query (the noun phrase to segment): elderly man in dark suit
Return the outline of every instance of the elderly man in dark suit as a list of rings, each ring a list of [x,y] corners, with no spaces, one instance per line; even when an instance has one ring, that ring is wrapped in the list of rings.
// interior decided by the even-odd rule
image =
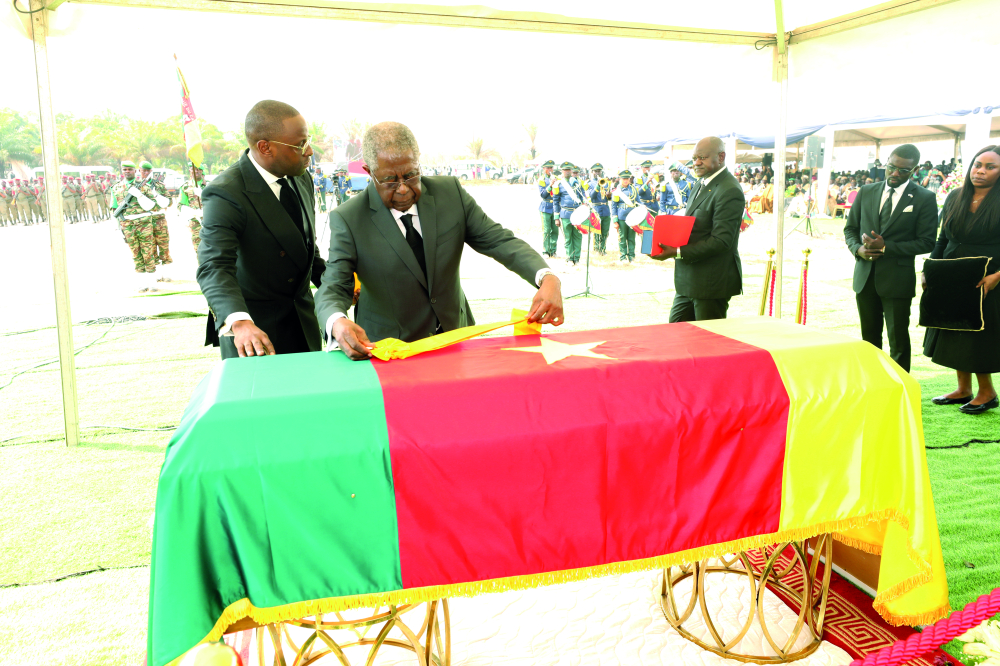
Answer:
[[[738,250],[739,230],[745,204],[745,197],[737,179],[725,167],[725,144],[719,137],[706,137],[697,143],[693,156],[693,172],[700,178],[690,193],[684,215],[696,217],[688,244],[675,248],[661,245],[663,252],[653,258],[660,261],[675,257],[674,280],[676,293],[669,317],[670,323],[726,318],[730,297],[742,293],[742,267]]]
[[[476,323],[459,280],[459,265],[464,245],[492,258],[538,288],[531,305],[530,321],[558,325],[564,321],[560,282],[535,250],[489,218],[455,178],[421,176],[417,141],[410,130],[400,123],[388,122],[370,127],[363,139],[362,152],[371,181],[367,189],[329,213],[331,239],[326,270],[316,297],[316,310],[330,340],[354,360],[370,357],[371,342],[390,337],[409,342]],[[354,296],[354,273],[362,285],[353,323],[346,315]]]
[[[292,106],[269,99],[256,104],[246,116],[245,131],[249,146],[237,163],[221,174],[203,191],[203,217],[197,279],[210,307],[206,344],[220,344],[223,358],[321,350],[321,336],[309,283],[318,284],[325,267],[316,244],[313,182],[306,170],[312,155],[306,121]]]
[[[885,167],[886,181],[863,186],[859,191],[850,210],[844,232],[846,243],[856,260],[853,281],[863,339],[881,349],[884,318],[891,358],[905,370],[910,371],[911,348],[908,328],[911,304],[916,288],[915,255],[928,253],[934,248],[938,217],[935,194],[909,179],[919,162],[920,151],[910,143],[896,147],[890,156]]]

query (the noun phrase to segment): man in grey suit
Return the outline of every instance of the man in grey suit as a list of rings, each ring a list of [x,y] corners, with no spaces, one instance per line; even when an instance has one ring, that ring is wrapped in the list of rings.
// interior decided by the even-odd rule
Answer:
[[[249,147],[235,164],[217,177],[203,192],[203,218],[197,278],[210,307],[205,343],[220,345],[222,358],[316,351],[321,350],[321,338],[309,283],[318,285],[325,266],[316,244],[313,180],[306,171],[312,151],[305,119],[292,107],[279,101],[265,100],[255,105],[246,116],[245,131]]]
[[[327,263],[316,298],[316,311],[331,344],[335,343],[353,360],[369,358],[372,342],[392,337],[409,342],[476,323],[458,277],[464,244],[492,258],[537,287],[529,315],[530,321],[558,325],[564,322],[560,282],[536,251],[508,230],[491,220],[454,177],[430,177],[420,175],[418,143],[410,130],[400,123],[386,122],[371,127],[363,137],[362,152],[371,181],[366,190],[331,211],[329,218],[331,239]],[[354,273],[362,286],[355,312],[356,323],[345,317],[354,295]]]
[[[670,323],[726,318],[730,297],[742,293],[742,267],[738,250],[739,230],[745,205],[745,197],[738,182],[725,166],[725,144],[719,137],[706,137],[697,143],[693,156],[693,171],[700,178],[689,195],[686,211],[681,214],[696,218],[688,243],[678,249],[659,244],[664,251],[652,258],[660,261],[675,257],[674,277],[675,295],[669,318]]]
[[[862,186],[852,204],[844,231],[846,243],[856,260],[853,281],[863,339],[881,349],[884,319],[891,358],[906,371],[910,371],[911,349],[908,327],[911,305],[916,286],[915,255],[928,253],[933,249],[938,222],[936,196],[909,178],[919,162],[920,151],[910,143],[894,148],[885,167],[886,181]]]

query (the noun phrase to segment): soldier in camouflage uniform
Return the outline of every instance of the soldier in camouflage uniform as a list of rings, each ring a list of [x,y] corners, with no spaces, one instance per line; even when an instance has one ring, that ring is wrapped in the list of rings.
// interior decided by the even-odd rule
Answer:
[[[144,210],[140,203],[140,196],[152,201],[156,194],[155,190],[147,183],[135,178],[135,164],[130,161],[122,161],[123,179],[112,188],[111,210],[116,211],[121,204],[128,203],[119,216],[120,227],[132,252],[136,273],[154,274],[156,268],[155,246],[153,239],[152,216],[151,212]]]
[[[169,198],[167,205],[161,207],[158,202],[152,211],[153,238],[157,254],[157,262],[162,265],[171,264],[172,260],[169,253],[169,234],[165,211],[169,204]],[[165,185],[152,174],[153,165],[148,161],[143,161],[140,166],[140,176],[150,187],[156,195],[163,197],[167,196]]]
[[[188,216],[188,225],[192,235],[192,241],[196,256],[200,242],[200,232],[203,213],[202,208],[201,195],[204,184],[202,170],[193,166],[194,179],[185,182],[181,189],[181,196],[179,201],[178,208],[185,206],[190,210],[181,213]]]
[[[6,181],[0,181],[0,226],[10,226],[14,223],[10,213],[10,206],[12,202],[11,196],[8,190]]]

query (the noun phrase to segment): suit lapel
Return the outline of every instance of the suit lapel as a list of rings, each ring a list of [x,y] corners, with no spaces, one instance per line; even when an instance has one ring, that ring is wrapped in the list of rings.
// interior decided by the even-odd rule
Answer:
[[[872,200],[869,204],[872,223],[872,229],[860,229],[861,233],[866,234],[873,230],[880,231],[880,212],[881,196],[884,191],[884,183],[880,183],[879,185],[871,189]]]
[[[425,256],[425,261],[427,273],[427,283],[428,293],[433,293],[434,275],[436,263],[437,225],[435,199],[425,192],[419,200],[417,205]]]
[[[700,179],[694,182],[696,183],[692,187],[692,191],[689,196],[687,205],[685,208],[685,213],[689,210],[693,210],[696,203],[701,192],[702,188]]]
[[[368,190],[369,204],[371,212],[371,218],[374,225],[384,237],[392,249],[425,289],[427,288],[427,282],[422,270],[398,225],[389,210],[382,202],[375,191],[373,186],[369,185]],[[423,227],[423,219],[420,223]]]
[[[911,188],[913,181],[908,181],[904,188],[889,220],[885,226],[879,233],[884,236],[885,231],[895,223],[906,207],[912,205],[913,198]]]
[[[240,165],[245,187],[245,193],[262,221],[288,255],[301,270],[311,265],[301,232],[295,228],[295,224],[251,161],[245,152],[240,161]]]

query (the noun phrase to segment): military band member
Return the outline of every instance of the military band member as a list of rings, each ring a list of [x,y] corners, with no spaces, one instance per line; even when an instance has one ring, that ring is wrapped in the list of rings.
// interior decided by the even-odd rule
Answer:
[[[539,193],[541,199],[538,208],[542,224],[542,255],[550,258],[555,256],[557,249],[559,234],[558,224],[554,218],[553,198],[551,191],[554,178],[552,172],[555,165],[553,160],[548,160],[543,163],[541,168],[542,172],[537,181]]]
[[[640,172],[635,179],[635,185],[639,188],[639,202],[655,215],[658,209],[658,205],[655,199],[655,194],[657,187],[655,175],[650,173],[652,162],[649,160],[645,160],[640,165]]]
[[[194,178],[185,182],[181,189],[181,196],[179,201],[178,208],[185,207],[189,210],[180,213],[188,218],[188,225],[192,235],[192,241],[196,257],[201,239],[200,236],[201,224],[203,216],[201,197],[202,190],[204,186],[203,173],[200,168],[192,167]]]
[[[682,210],[686,208],[688,198],[696,180],[689,169],[679,162],[673,162],[669,167],[670,179],[674,182],[681,200],[677,202],[673,187],[666,181],[660,184],[659,203],[659,210],[661,214],[676,215]]]
[[[619,187],[613,191],[611,204],[612,222],[618,231],[619,243],[620,261],[631,263],[635,258],[635,231],[629,227],[626,221],[629,213],[636,208],[643,195],[644,191],[648,193],[648,188],[632,184],[632,172],[626,169],[619,172]]]
[[[609,204],[611,187],[609,181],[603,176],[603,164],[595,163],[591,168],[592,175],[587,192],[589,198],[593,205],[593,209],[600,218],[601,232],[594,240],[595,244],[595,250],[603,257],[606,253],[606,244],[611,224],[611,210]]]
[[[117,211],[120,205],[125,204],[124,209],[120,212],[118,221],[127,243],[132,253],[136,273],[152,275],[156,269],[156,249],[154,244],[152,224],[152,213],[144,210],[139,198],[154,199],[156,192],[148,184],[136,178],[136,167],[132,161],[123,161],[121,167],[123,178],[112,190],[112,198],[111,205],[112,211]],[[151,284],[143,287],[140,291],[149,291]]]
[[[572,223],[570,219],[574,211],[584,202],[585,196],[583,187],[579,180],[572,176],[573,164],[567,161],[561,164],[562,177],[554,180],[551,189],[551,193],[553,200],[554,214],[558,214],[559,224],[563,231],[567,259],[572,265],[576,265],[580,259],[582,243],[582,234]]]
[[[169,232],[164,209],[169,206],[169,200],[165,207],[155,201],[157,197],[153,196],[155,205],[152,210],[151,223],[157,263],[164,265],[172,263],[169,251]],[[162,182],[156,178],[152,171],[154,166],[148,161],[143,161],[140,166],[140,177],[155,194],[163,198],[167,197],[166,189]]]

